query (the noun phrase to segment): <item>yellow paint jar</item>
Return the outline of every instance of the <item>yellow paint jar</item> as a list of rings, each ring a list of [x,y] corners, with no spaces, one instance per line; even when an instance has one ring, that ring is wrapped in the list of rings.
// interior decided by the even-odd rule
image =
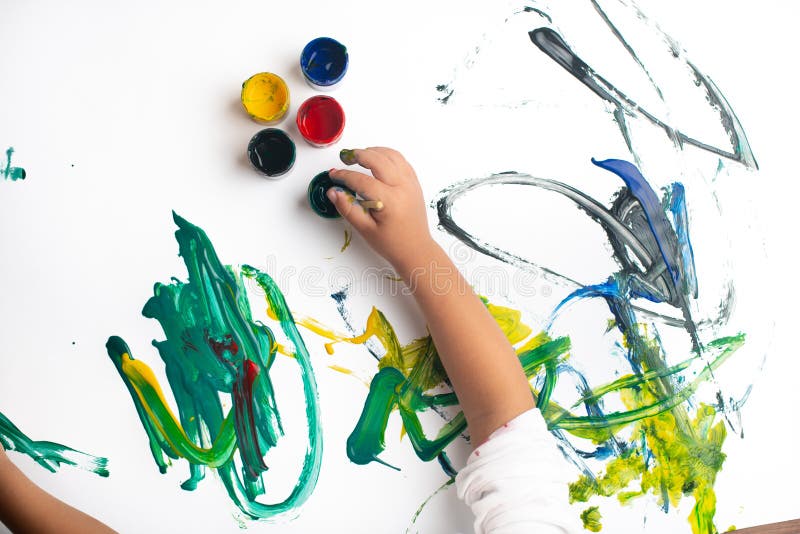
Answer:
[[[277,123],[285,116],[289,108],[290,100],[288,86],[282,78],[272,73],[264,72],[253,75],[242,84],[241,101],[244,108],[253,119],[266,123]]]

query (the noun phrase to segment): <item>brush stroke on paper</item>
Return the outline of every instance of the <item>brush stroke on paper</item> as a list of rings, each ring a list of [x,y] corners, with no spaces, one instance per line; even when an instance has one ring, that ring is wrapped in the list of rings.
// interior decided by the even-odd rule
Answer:
[[[164,363],[170,389],[178,408],[178,414],[173,413],[151,368],[141,360],[135,359],[125,342],[115,335],[108,339],[108,353],[130,394],[147,436],[153,457],[161,472],[166,472],[171,459],[187,459],[190,476],[181,486],[192,491],[204,477],[206,467],[215,469],[230,498],[243,513],[254,519],[292,518],[315,489],[322,460],[322,440],[316,382],[304,341],[297,329],[282,293],[270,277],[249,266],[243,266],[239,272],[222,264],[204,231],[173,213],[178,229],[175,234],[188,274],[188,282],[158,283],[142,314],[159,321],[167,339],[153,342]],[[268,468],[263,459],[269,450],[277,446],[284,433],[270,372],[278,347],[274,333],[266,324],[253,320],[243,283],[244,278],[252,279],[263,291],[276,320],[293,349],[292,355],[300,374],[305,402],[304,414],[307,421],[307,446],[296,484],[288,496],[272,505],[258,499],[263,495],[274,502],[261,476]],[[232,408],[224,411],[221,397],[231,400]]]
[[[460,183],[442,192],[436,204],[441,227],[475,250],[524,269],[539,269],[534,263],[499,249],[464,230],[452,219],[451,208],[465,193],[485,186],[524,185],[556,192],[571,199],[606,231],[621,270],[604,282],[587,286],[543,267],[544,273],[576,288],[553,310],[550,325],[575,302],[582,299],[600,299],[606,302],[614,326],[621,335],[628,372],[612,383],[593,386],[575,369],[565,364],[557,367],[541,389],[552,392],[559,374],[565,373],[581,386],[582,397],[568,409],[582,408],[587,415],[577,416],[540,395],[538,404],[552,431],[558,436],[584,474],[569,490],[572,501],[586,502],[592,495],[616,496],[624,502],[649,493],[654,494],[665,511],[678,504],[684,494],[695,498],[695,508],[690,520],[694,532],[712,532],[715,507],[714,481],[726,456],[720,451],[726,435],[725,423],[716,416],[719,409],[725,418],[727,408],[701,404],[696,410],[686,403],[703,382],[715,383],[714,373],[744,342],[744,333],[702,342],[690,307],[697,290],[690,240],[679,215],[670,222],[669,215],[685,213],[683,188],[674,183],[668,204],[661,201],[633,164],[619,160],[607,160],[594,163],[619,175],[626,184],[611,209],[564,183],[517,173],[507,173]],[[658,326],[683,328],[694,350],[678,363],[670,366],[659,339]],[[634,303],[641,300],[668,304],[679,312],[674,315],[656,314]],[[609,413],[603,410],[603,397],[616,394],[627,410]],[[584,462],[585,458],[606,459],[605,474],[595,472]],[[594,450],[581,449],[563,433],[590,440]]]
[[[2,175],[5,180],[13,181],[24,180],[26,177],[26,172],[24,168],[12,166],[11,161],[14,151],[14,147],[9,147],[6,151],[6,159],[5,166],[0,166],[0,175]]]
[[[715,510],[714,481],[725,457],[720,448],[727,433],[713,406],[701,405],[692,419],[687,401],[702,384],[712,381],[714,372],[744,344],[744,334],[714,339],[704,346],[702,355],[691,354],[677,364],[668,366],[657,337],[648,334],[644,325],[621,322],[617,327],[626,331],[631,371],[611,382],[592,387],[569,362],[571,343],[568,337],[553,338],[546,332],[535,332],[523,322],[521,312],[485,301],[487,308],[517,352],[526,375],[533,384],[532,392],[548,426],[575,455],[573,460],[584,467],[584,475],[570,487],[570,499],[584,503],[593,495],[617,495],[626,502],[649,493],[656,494],[665,510],[678,504],[685,493],[694,496],[696,503],[692,521],[702,533],[707,530]],[[361,344],[376,339],[384,353],[378,357],[378,369],[358,421],[347,442],[347,455],[356,465],[377,462],[395,468],[380,458],[386,447],[385,434],[390,416],[398,411],[415,453],[423,462],[437,459],[448,478],[457,474],[443,450],[467,429],[463,413],[447,418],[434,434],[425,433],[420,422],[421,413],[458,405],[455,392],[429,393],[448,382],[430,335],[402,345],[385,315],[374,307],[361,334],[352,337],[336,332],[309,318],[295,317],[299,325],[331,341],[324,348],[331,355],[337,342]],[[577,378],[583,385],[579,399],[572,405],[559,404],[552,396],[560,380]],[[595,475],[582,460],[589,458],[609,460],[606,475]],[[600,510],[591,506],[583,517],[588,527],[600,529]],[[622,399],[625,410],[603,411],[604,401],[615,395]],[[591,291],[613,297],[619,293],[615,280]],[[569,437],[594,443],[594,451],[579,450],[572,446]],[[625,439],[626,428],[635,439]],[[620,310],[630,307],[620,300]],[[576,298],[590,298],[588,292]],[[639,480],[639,490],[631,485]]]
[[[525,20],[528,43],[590,91],[616,126],[633,162],[614,159],[592,162],[621,179],[621,187],[609,206],[567,183],[523,173],[507,172],[461,182],[443,190],[434,203],[442,229],[473,249],[519,269],[539,274],[569,293],[552,311],[546,334],[581,300],[603,301],[610,317],[605,336],[614,336],[621,358],[618,378],[607,384],[590,384],[589,379],[566,362],[555,373],[576,386],[581,396],[567,409],[584,411],[586,416],[560,415],[561,406],[540,404],[550,427],[581,474],[570,487],[570,499],[582,503],[594,497],[616,497],[622,504],[651,494],[666,513],[688,496],[695,502],[688,519],[693,533],[716,533],[714,483],[726,457],[721,448],[729,430],[742,435],[739,409],[748,395],[737,401],[723,392],[714,372],[745,344],[745,334],[727,327],[734,292],[732,280],[715,316],[698,314],[698,277],[693,250],[704,243],[691,242],[688,205],[692,192],[682,179],[697,172],[685,154],[713,159],[718,171],[730,165],[751,171],[759,168],[740,121],[718,86],[686,57],[685,51],[629,1],[591,0],[563,5],[531,0],[501,21],[496,34],[511,27],[510,21]],[[514,254],[481,237],[480,226],[468,228],[456,221],[454,206],[471,191],[512,186],[516,195],[520,185],[566,197],[605,231],[618,270],[604,280],[575,280],[533,259]],[[494,38],[488,35],[475,46],[449,82],[436,86],[441,104],[454,107],[471,88],[463,83],[466,73],[474,69]],[[630,79],[620,78],[620,59],[606,65],[593,46],[609,37],[629,60]],[[689,352],[669,354],[661,335],[682,331]],[[588,530],[601,529],[600,507],[585,508],[582,517]],[[674,178],[658,192],[645,177],[644,168]],[[573,10],[591,11],[594,28],[578,27]],[[712,403],[703,403],[694,396],[702,385],[715,394]],[[603,402],[610,400],[625,410],[607,411]],[[646,83],[638,85],[630,81],[637,76]],[[537,380],[541,392],[549,382]],[[548,82],[538,75],[537,86]],[[536,101],[534,96],[517,104]],[[689,103],[693,112],[681,109]]]
[[[665,33],[632,2],[624,0],[588,0],[579,4],[551,5],[546,1],[529,0],[524,7],[513,10],[494,31],[501,32],[513,21],[522,19],[530,25],[529,38],[531,43],[554,62],[568,72],[606,104],[636,164],[641,166],[644,155],[637,150],[632,124],[645,122],[663,130],[669,141],[679,152],[689,145],[755,169],[758,165],[742,125],[723,93],[710,76],[706,75],[688,58],[686,53],[674,39]],[[613,80],[603,74],[603,69],[589,64],[569,46],[570,30],[576,36],[585,32],[585,28],[571,29],[571,10],[587,7],[597,14],[601,31],[610,33],[629,57],[635,69],[644,76],[663,111],[653,112],[637,102],[624,88],[618,88]],[[673,94],[685,94],[686,90],[684,86],[694,87],[693,99],[704,104],[709,112],[718,119],[715,125],[706,125],[720,130],[727,141],[723,144],[687,134],[660,114],[669,115],[670,106],[679,107],[682,103]],[[631,32],[640,34],[643,26],[661,46],[663,54],[672,58],[684,72],[684,79],[665,78],[657,84],[656,75],[637,54],[638,41],[626,39],[623,33],[627,20],[621,25],[614,22],[616,18],[623,19],[620,13],[637,20],[637,27]],[[458,101],[458,93],[462,90],[460,78],[477,64],[482,52],[493,43],[489,33],[470,52],[449,81],[436,86],[439,103],[452,105]],[[532,102],[527,100],[517,104],[522,105]],[[515,69],[525,68],[513,63]],[[619,80],[624,84],[630,80]],[[680,91],[672,89],[680,86]]]
[[[102,457],[97,457],[54,442],[46,441],[34,441],[25,434],[0,411],[0,442],[4,449],[15,451],[28,456],[41,466],[51,472],[56,472],[63,464],[92,472],[102,477],[109,477],[109,472],[107,468],[108,460]]]

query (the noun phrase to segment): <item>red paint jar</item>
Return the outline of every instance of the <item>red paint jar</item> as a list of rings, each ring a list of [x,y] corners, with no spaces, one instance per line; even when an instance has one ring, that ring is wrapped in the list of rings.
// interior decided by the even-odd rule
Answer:
[[[298,129],[305,140],[314,146],[321,147],[329,146],[339,140],[343,132],[345,124],[345,114],[340,104],[333,98],[329,96],[315,96],[306,100],[299,108],[296,121]]]

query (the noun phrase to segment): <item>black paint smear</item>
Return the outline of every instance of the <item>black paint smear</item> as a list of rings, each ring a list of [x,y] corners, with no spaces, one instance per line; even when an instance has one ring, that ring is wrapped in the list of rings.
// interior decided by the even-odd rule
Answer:
[[[615,115],[629,148],[633,148],[625,122],[625,112],[641,114],[655,125],[663,129],[679,148],[685,143],[729,159],[737,161],[750,168],[758,169],[758,165],[751,150],[743,129],[738,119],[722,94],[711,79],[701,73],[691,62],[687,62],[698,84],[704,87],[710,104],[717,109],[721,117],[724,129],[728,132],[733,149],[733,153],[702,142],[686,135],[657,118],[628,97],[600,75],[570,49],[568,45],[554,29],[542,27],[529,32],[530,39],[538,48],[604,100],[616,107]],[[624,43],[627,49],[642,66],[632,49]]]

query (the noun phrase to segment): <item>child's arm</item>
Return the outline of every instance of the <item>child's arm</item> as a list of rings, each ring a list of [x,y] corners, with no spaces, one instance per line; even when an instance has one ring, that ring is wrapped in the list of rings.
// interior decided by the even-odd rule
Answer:
[[[0,446],[0,522],[15,533],[108,533],[115,532],[99,521],[57,499],[34,484],[9,460],[2,446]]]
[[[369,148],[362,150],[354,150],[351,161],[371,170],[374,177],[352,170],[331,170],[331,176],[365,198],[382,201],[385,207],[380,211],[366,211],[340,191],[330,190],[329,197],[340,212],[379,254],[386,258],[410,287],[427,320],[430,332],[466,417],[475,447],[486,441],[491,433],[515,417],[535,406],[531,390],[515,352],[495,321],[439,245],[435,243],[429,232],[423,195],[414,171],[399,152],[385,148]]]

